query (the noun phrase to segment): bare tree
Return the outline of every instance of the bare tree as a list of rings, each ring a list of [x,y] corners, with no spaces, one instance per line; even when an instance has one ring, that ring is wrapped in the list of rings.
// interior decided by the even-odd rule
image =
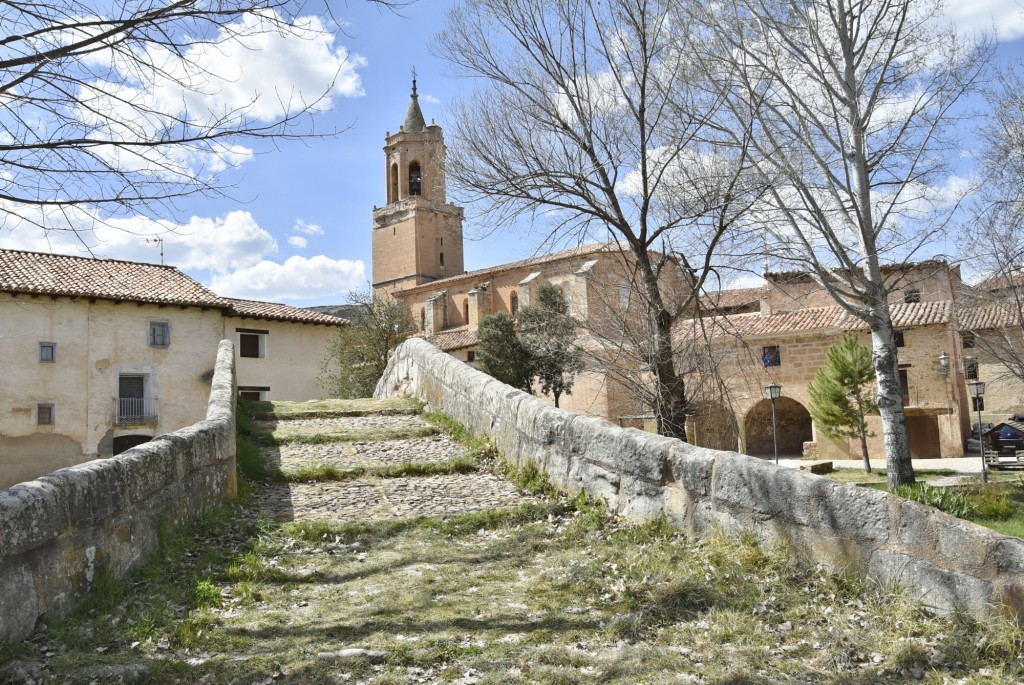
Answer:
[[[986,380],[1014,380],[1024,382],[1024,233],[1020,230],[1024,219],[1024,75],[1020,74],[1024,65],[1019,62],[1000,73],[987,93],[990,116],[981,133],[983,142],[979,190],[974,207],[974,220],[970,231],[961,236],[962,254],[970,256],[964,261],[985,277],[959,299],[959,322],[962,329],[972,335],[971,342],[977,350],[1004,368],[1003,378]]]
[[[756,167],[770,188],[750,225],[769,240],[769,252],[781,262],[810,274],[842,307],[869,324],[890,487],[914,482],[902,400],[888,294],[900,285],[897,277],[883,275],[882,260],[898,263],[920,258],[946,227],[956,203],[943,202],[938,191],[944,183],[958,101],[974,85],[989,55],[988,43],[965,44],[952,29],[941,29],[940,3],[930,0],[736,0],[707,10],[703,21],[718,40],[702,61],[712,73],[718,73],[731,109],[738,119],[748,118],[755,130]]]
[[[694,78],[700,72],[687,61],[696,51],[686,42],[694,38],[686,24],[670,16],[671,3],[652,0],[472,0],[453,9],[435,48],[459,70],[483,85],[471,99],[453,112],[447,173],[466,200],[480,202],[495,225],[513,226],[522,219],[543,227],[550,243],[611,239],[636,265],[637,286],[641,289],[649,343],[639,371],[653,378],[652,405],[660,433],[685,439],[686,381],[673,355],[674,310],[666,301],[663,273],[682,268],[695,277],[687,297],[694,301],[711,264],[715,250],[750,202],[742,146],[726,151],[715,144],[726,127],[744,137],[741,128],[715,120],[723,110],[712,88]],[[670,258],[673,252],[693,256],[682,260]]]
[[[167,214],[176,199],[190,194],[222,192],[217,174],[234,163],[243,140],[304,138],[336,132],[317,133],[310,115],[327,107],[330,91],[311,93],[293,92],[251,93],[237,97],[212,97],[233,89],[233,74],[216,74],[210,60],[224,50],[252,49],[252,38],[272,33],[310,39],[323,28],[295,15],[308,7],[292,0],[170,0],[127,0],[111,4],[72,0],[53,0],[41,2],[4,2],[0,11],[0,226],[28,222],[44,228],[68,228],[67,214],[87,206],[100,218],[131,212]],[[367,0],[387,7],[406,3]]]

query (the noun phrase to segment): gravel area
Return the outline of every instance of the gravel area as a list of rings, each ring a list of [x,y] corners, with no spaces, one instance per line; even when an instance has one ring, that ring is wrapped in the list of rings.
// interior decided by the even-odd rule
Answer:
[[[289,471],[321,465],[333,466],[341,470],[394,466],[409,463],[421,463],[440,464],[446,463],[464,454],[466,450],[445,436],[374,442],[309,444],[286,444],[279,446],[264,447],[263,452],[268,464]]]
[[[424,427],[430,425],[418,415],[367,415],[366,416],[331,418],[314,418],[285,420],[263,421],[256,422],[258,426],[266,428],[309,429],[313,432],[319,430],[399,429]]]
[[[534,499],[518,492],[514,485],[494,475],[475,473],[411,478],[289,484],[267,484],[260,489],[255,508],[260,515],[274,521],[303,520],[325,520],[350,521],[354,519],[375,520],[427,516],[433,517],[517,506]]]

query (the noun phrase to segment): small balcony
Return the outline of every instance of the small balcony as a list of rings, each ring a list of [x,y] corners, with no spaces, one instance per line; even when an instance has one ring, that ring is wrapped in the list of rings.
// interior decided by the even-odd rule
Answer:
[[[115,424],[122,425],[154,424],[158,422],[159,406],[159,399],[141,398],[117,398],[114,403]]]

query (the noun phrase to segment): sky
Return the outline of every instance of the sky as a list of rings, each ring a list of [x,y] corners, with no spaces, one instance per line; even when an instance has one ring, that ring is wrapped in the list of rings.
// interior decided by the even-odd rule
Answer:
[[[131,216],[77,237],[67,232],[43,233],[27,225],[0,227],[0,247],[159,263],[162,248],[166,264],[177,266],[221,295],[289,303],[300,306],[343,303],[349,291],[367,286],[370,279],[372,209],[385,203],[383,139],[401,125],[409,102],[412,72],[415,67],[424,118],[445,125],[449,105],[472,86],[451,76],[449,68],[429,53],[430,40],[443,26],[450,0],[419,0],[396,13],[361,0],[350,0],[335,9],[344,25],[332,34],[320,34],[317,40],[276,40],[252,46],[248,50],[219,55],[218,72],[232,74],[230,86],[217,96],[229,99],[234,88],[247,98],[246,88],[324,88],[330,75],[337,73],[329,109],[316,115],[317,129],[348,128],[335,138],[240,149],[234,158],[238,165],[223,172],[221,180],[231,185],[230,198],[195,197],[178,203],[178,213],[159,222]],[[953,0],[949,11],[963,31],[998,29],[1000,60],[1024,53],[1024,12],[1016,0]],[[465,242],[465,265],[470,270],[532,256],[542,249],[539,237],[500,232]],[[469,210],[465,227],[468,239],[484,233]],[[91,218],[87,207],[78,219],[84,225]]]

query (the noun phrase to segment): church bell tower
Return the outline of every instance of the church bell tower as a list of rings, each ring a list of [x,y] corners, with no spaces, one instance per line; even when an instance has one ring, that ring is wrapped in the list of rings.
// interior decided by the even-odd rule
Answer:
[[[393,292],[447,277],[464,273],[462,220],[463,209],[446,202],[444,171],[445,146],[441,126],[426,124],[420,107],[414,77],[410,102],[404,123],[395,135],[388,132],[385,139],[386,205],[373,211],[372,258],[372,278],[375,291]]]

